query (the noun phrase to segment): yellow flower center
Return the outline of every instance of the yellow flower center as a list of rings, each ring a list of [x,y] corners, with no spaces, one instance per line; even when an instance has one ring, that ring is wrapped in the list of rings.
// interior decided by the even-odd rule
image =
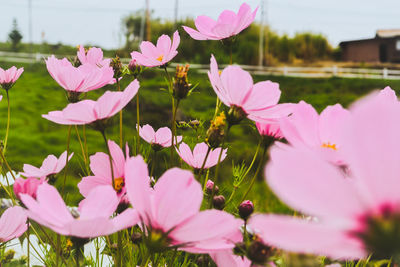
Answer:
[[[156,59],[161,62],[163,59],[164,55],[161,55]]]
[[[117,192],[121,191],[124,186],[124,178],[120,177],[121,178],[115,178],[114,181],[114,188]]]
[[[324,143],[320,146],[324,148],[329,148],[334,150],[336,151],[337,149],[336,144],[330,144],[330,142],[326,142],[328,143]]]
[[[73,243],[72,243],[71,239],[68,238],[66,241],[66,248],[69,249],[73,247]]]

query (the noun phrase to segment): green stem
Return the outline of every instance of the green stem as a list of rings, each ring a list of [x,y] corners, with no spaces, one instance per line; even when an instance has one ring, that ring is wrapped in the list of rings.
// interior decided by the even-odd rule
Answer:
[[[123,143],[123,110],[121,109],[119,113],[119,132],[120,146],[122,149]],[[120,84],[118,78],[116,78],[116,82],[118,91],[121,91],[120,86]]]
[[[88,155],[87,138],[86,135],[86,125],[82,125],[83,131],[83,132],[84,148],[86,157],[87,159],[89,158]]]
[[[254,155],[251,163],[247,170],[243,176],[245,178],[251,169],[254,163],[257,156],[262,143],[262,139],[261,138],[256,149],[256,151]]]
[[[30,222],[28,218],[27,222],[28,226],[27,231],[27,266],[30,267]]]
[[[5,163],[8,170],[13,178],[14,182],[16,179],[16,177],[15,177],[13,172],[5,157],[1,148],[0,149],[0,155],[2,162],[4,162]],[[5,187],[2,183],[1,184],[3,188],[10,197],[14,205],[16,202],[13,194],[10,193]],[[6,178],[7,183],[9,184],[7,175],[5,174],[4,174]]]
[[[9,94],[7,89],[6,92],[7,101],[8,109],[7,122],[6,131],[4,145],[4,155],[6,152],[7,145],[9,132],[10,122],[10,107]]]
[[[230,196],[226,202],[225,206],[227,206],[233,198],[233,197],[237,190],[237,187],[234,187],[232,191]]]
[[[203,195],[206,191],[206,187],[209,176],[209,170],[207,170],[207,173],[204,181],[203,188]]]
[[[118,232],[117,235],[117,261],[116,266],[118,267],[122,267],[122,243],[121,232]]]
[[[173,114],[172,121],[172,125],[171,132],[172,130],[171,147],[171,166],[173,163],[173,157],[174,145],[174,141],[176,134],[176,115],[180,101],[178,98],[177,102],[175,107],[174,102],[174,97],[172,97],[172,108]]]
[[[137,134],[136,139],[137,137],[136,151],[136,155],[138,155],[140,151],[140,137],[139,133],[140,121],[140,114],[139,97],[139,92],[137,92],[136,97],[136,107],[137,125]]]
[[[57,241],[56,250],[56,266],[58,267],[59,265],[59,260],[61,252],[61,243],[60,234],[57,234],[57,239],[56,243]]]
[[[101,133],[103,137],[107,150],[109,158],[110,167],[112,180],[112,185],[115,190],[115,183],[114,178],[113,165],[112,163],[113,161],[110,150],[108,144],[106,136],[104,129],[102,132],[101,130]]]
[[[69,160],[68,161],[69,156],[70,144],[70,139],[71,135],[72,125],[70,125],[68,129],[67,145],[67,149],[66,162],[64,174],[64,178],[62,190],[62,197],[64,197],[66,181],[67,174],[68,170]]]
[[[229,124],[226,133],[224,137],[221,145],[221,149],[219,155],[216,167],[216,169],[214,177],[214,184],[211,196],[210,201],[209,207],[212,208],[212,201],[215,194],[215,188],[217,184],[218,181],[219,169],[220,164],[222,155],[224,148],[225,140],[226,140],[230,130],[230,126]]]
[[[84,162],[86,169],[87,167],[87,160],[83,144],[81,139],[80,136],[77,125],[75,125],[75,129],[78,139],[81,149]]]
[[[265,157],[266,151],[267,151],[266,147],[264,147],[262,155],[256,171],[254,175],[251,180],[251,182],[247,190],[243,196],[240,202],[240,203],[244,201],[251,190],[259,173],[262,168]]]

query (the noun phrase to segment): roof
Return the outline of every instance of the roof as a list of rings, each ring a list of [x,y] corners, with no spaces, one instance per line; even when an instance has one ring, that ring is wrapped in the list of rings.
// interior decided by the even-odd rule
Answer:
[[[377,30],[376,32],[376,36],[382,38],[388,38],[393,37],[400,36],[400,29],[386,29],[384,30]]]

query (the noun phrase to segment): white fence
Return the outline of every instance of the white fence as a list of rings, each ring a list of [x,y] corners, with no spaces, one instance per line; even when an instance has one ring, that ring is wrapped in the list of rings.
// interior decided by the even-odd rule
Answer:
[[[241,67],[253,74],[258,75],[274,75],[294,77],[313,78],[328,78],[332,77],[351,78],[382,79],[387,79],[400,80],[400,70],[394,70],[385,68],[381,69],[357,68],[348,68],[335,66],[327,67],[291,67],[287,66],[277,67],[263,67],[247,65],[242,65]],[[44,63],[44,59],[50,56],[49,54],[43,54],[37,53],[33,54],[8,52],[0,51],[0,62],[31,63]],[[209,71],[209,65],[194,64],[190,64],[190,68],[203,73]],[[57,55],[57,57],[63,57],[72,58],[75,56],[67,55]],[[127,63],[131,60],[128,58],[121,58],[122,62]],[[171,67],[175,67],[178,64],[171,64]]]

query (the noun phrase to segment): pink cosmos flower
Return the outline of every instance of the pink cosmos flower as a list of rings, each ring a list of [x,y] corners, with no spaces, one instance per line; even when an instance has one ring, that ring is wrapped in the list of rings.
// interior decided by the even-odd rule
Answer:
[[[113,81],[114,70],[109,66],[104,66],[100,68],[92,64],[84,64],[78,67],[74,67],[66,58],[59,60],[53,55],[46,60],[46,65],[49,72],[53,79],[62,87],[66,90],[79,93],[86,92],[100,88]]]
[[[147,142],[153,146],[166,147],[170,147],[172,142],[171,143],[172,134],[171,130],[167,127],[164,127],[160,128],[155,132],[153,128],[149,125],[147,124],[142,127],[139,126],[139,133],[141,137],[142,138]],[[177,143],[180,143],[182,140],[182,136],[177,136]]]
[[[103,52],[101,48],[93,47],[89,48],[86,53],[84,46],[80,45],[79,47],[79,51],[77,52],[77,56],[81,64],[90,64],[94,65],[98,67],[109,67],[111,59],[103,59]]]
[[[200,143],[195,146],[192,153],[191,149],[186,143],[182,142],[176,150],[179,155],[187,164],[196,169],[201,169],[203,163],[207,153],[208,147],[207,143]],[[218,149],[211,150],[207,158],[204,168],[206,169],[210,168],[214,166],[218,163],[218,158],[222,148],[216,148]],[[227,154],[227,149],[224,149],[222,153],[220,162],[224,160]]]
[[[80,183],[78,183],[78,187],[80,192],[83,196],[88,197],[89,193],[95,188],[102,185],[112,185],[112,180],[110,164],[109,158],[108,154],[102,152],[98,152],[90,157],[90,168],[94,175],[92,176],[83,177]],[[126,144],[126,158],[125,158],[123,151],[121,149],[114,141],[108,140],[108,146],[110,150],[111,155],[113,164],[114,182],[114,188],[117,193],[118,197],[122,200],[125,195],[126,191],[125,186],[125,175],[124,171],[126,159],[129,157],[129,149]]]
[[[0,85],[3,89],[7,90],[11,89],[11,88],[18,79],[23,72],[24,70],[24,68],[20,68],[18,69],[14,66],[12,66],[12,67],[6,70],[0,68]]]
[[[0,219],[0,242],[6,242],[10,240],[18,237],[22,235],[27,229],[27,223],[26,225],[27,217],[26,213],[24,209],[18,206],[14,206],[7,209],[2,215]]]
[[[251,261],[245,257],[238,256],[233,254],[231,250],[223,250],[225,251],[221,251],[214,253],[209,254],[218,267],[251,267],[252,265]]]
[[[278,84],[270,81],[259,82],[254,85],[252,78],[249,73],[245,71],[238,66],[229,66],[223,70],[221,74],[220,74],[216,60],[212,54],[211,58],[210,69],[208,73],[209,78],[212,86],[219,99],[226,105],[230,107],[233,112],[242,119],[242,118],[247,117],[252,120],[267,123],[274,119],[278,119],[286,116],[291,113],[293,104],[277,104],[279,100],[281,92]]]
[[[256,126],[258,131],[261,136],[269,136],[278,139],[284,138],[284,136],[280,128],[280,123],[277,121],[271,121],[270,123],[266,123],[256,122]]]
[[[117,113],[128,104],[137,92],[139,88],[139,82],[135,80],[122,92],[116,92],[106,91],[97,101],[89,100],[85,100],[67,105],[68,106],[61,111],[51,111],[46,115],[42,115],[42,117],[59,124],[70,125],[76,125],[89,124],[95,121],[109,118]]]
[[[332,106],[328,106],[319,116],[315,109],[309,104],[301,100],[297,105],[294,105],[293,112],[291,116],[282,119],[280,123],[282,133],[291,145],[296,146],[304,146],[319,151],[323,157],[330,161],[339,165],[343,163],[343,157],[341,149],[341,135],[343,131],[343,123],[350,115],[349,111],[345,109],[339,104]]]
[[[177,30],[173,35],[173,39],[172,44],[170,38],[166,35],[162,35],[158,38],[156,47],[151,42],[147,41],[143,41],[140,46],[141,53],[135,51],[131,53],[132,59],[137,61],[138,64],[143,66],[150,67],[163,66],[175,57],[178,53],[176,49],[179,45],[180,41],[180,36]]]
[[[177,246],[182,250],[195,253],[204,253],[233,248],[234,244],[228,238],[234,232],[238,231],[241,222],[230,214],[217,210],[211,210],[199,211],[203,198],[203,194],[201,186],[195,179],[192,173],[188,171],[175,168],[167,170],[159,179],[153,189],[150,185],[150,180],[148,172],[148,168],[141,155],[128,160],[125,168],[127,193],[129,200],[139,214],[140,220],[148,227],[148,233],[159,236],[165,249],[166,246]]]
[[[25,194],[29,195],[33,198],[36,199],[36,193],[38,186],[47,181],[44,180],[46,179],[38,179],[34,177],[30,177],[26,179],[22,178],[17,178],[14,183],[13,188],[14,194],[19,198],[20,198],[20,194]]]
[[[79,206],[79,217],[75,219],[55,188],[45,183],[38,187],[36,200],[30,196],[25,194],[20,194],[20,198],[27,208],[28,217],[62,235],[79,237],[84,238],[91,238],[99,236],[108,235],[131,226],[131,222],[137,220],[137,215],[132,209],[128,209],[114,218],[110,219],[119,204],[119,200],[115,192],[111,186],[98,186],[90,192],[87,198],[83,200]]]
[[[349,175],[336,166],[325,161],[316,152],[303,147],[275,146],[271,152],[271,162],[267,165],[266,177],[270,187],[285,203],[302,213],[316,217],[317,221],[308,221],[280,215],[260,215],[253,217],[251,224],[256,226],[265,242],[283,249],[303,253],[311,253],[346,259],[361,258],[371,254],[375,259],[390,258],[398,253],[398,232],[400,213],[399,177],[400,173],[400,141],[400,106],[397,101],[375,94],[355,103],[350,110],[351,115],[345,122],[341,148],[346,156],[347,163],[352,171]]]
[[[58,159],[55,155],[50,155],[46,157],[46,158],[43,162],[41,167],[39,168],[36,167],[29,164],[24,164],[23,169],[24,172],[19,173],[28,178],[32,177],[37,178],[45,178],[48,176],[59,173],[65,166],[66,164],[67,151],[64,151],[60,156]],[[68,162],[71,159],[74,153],[71,153],[68,158]]]
[[[198,16],[195,20],[195,24],[197,31],[187,26],[183,26],[184,30],[195,40],[219,40],[231,37],[238,34],[247,27],[254,21],[258,7],[252,12],[251,8],[248,4],[244,3],[240,6],[238,13],[228,10],[224,10],[219,16],[217,21],[215,21],[211,18],[206,16]]]

